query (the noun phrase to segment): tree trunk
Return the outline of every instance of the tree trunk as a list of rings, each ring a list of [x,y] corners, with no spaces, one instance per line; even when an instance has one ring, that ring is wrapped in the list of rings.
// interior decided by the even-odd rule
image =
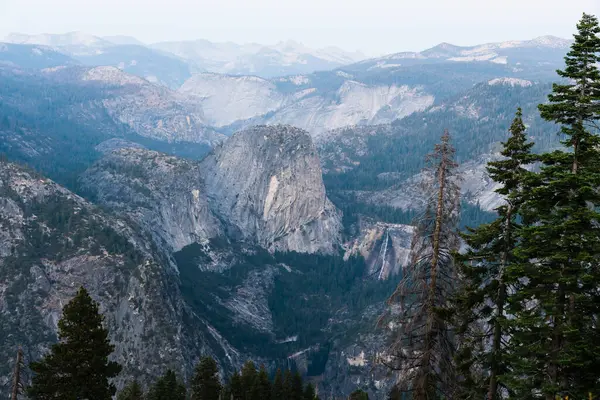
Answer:
[[[430,274],[431,275],[426,309],[427,317],[424,348],[423,349],[422,370],[416,380],[415,391],[415,400],[427,400],[429,397],[429,384],[431,360],[433,350],[433,343],[435,334],[436,326],[434,311],[437,283],[437,268],[439,260],[440,246],[444,206],[444,199],[446,164],[446,154],[442,152],[442,157],[438,171],[438,183],[439,187],[438,192],[436,214],[433,237],[433,249]]]
[[[562,341],[562,335],[561,331],[562,327],[562,323],[561,319],[564,313],[565,303],[565,284],[559,283],[556,308],[554,315],[553,333],[551,343],[551,350],[550,361],[548,365],[548,375],[549,383],[554,386],[559,383],[559,373],[558,356],[563,344]],[[546,400],[554,400],[556,393],[546,393]]]
[[[493,346],[493,356],[490,374],[490,379],[487,400],[493,400],[497,399],[498,382],[497,378],[499,373],[499,355],[501,350],[502,332],[501,326],[499,320],[503,315],[506,296],[506,285],[504,281],[504,270],[508,262],[508,254],[511,244],[511,239],[510,224],[512,216],[513,206],[509,201],[507,208],[506,220],[504,229],[505,247],[502,257],[499,276],[499,283],[497,305],[496,318],[494,322]]]
[[[19,346],[17,353],[17,356],[14,369],[13,378],[13,383],[12,387],[11,400],[17,400],[20,393],[21,385],[21,369],[23,361],[22,362],[23,355],[22,350]]]

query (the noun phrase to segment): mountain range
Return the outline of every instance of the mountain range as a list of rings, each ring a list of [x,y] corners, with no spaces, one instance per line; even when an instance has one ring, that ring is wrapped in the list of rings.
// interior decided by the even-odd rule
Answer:
[[[311,50],[292,42],[273,46],[218,44],[201,41],[147,45],[129,37],[99,37],[75,33],[63,35],[11,35],[0,47],[0,310],[0,354],[10,363],[0,366],[0,394],[4,394],[16,345],[23,345],[28,361],[39,358],[56,339],[56,325],[61,308],[82,284],[100,304],[116,347],[114,357],[125,366],[118,387],[129,377],[137,377],[145,386],[169,367],[188,380],[200,355],[212,354],[225,377],[249,358],[272,369],[293,366],[317,385],[322,398],[348,395],[357,388],[365,389],[373,399],[384,399],[393,381],[386,369],[374,362],[386,339],[375,327],[386,297],[393,291],[401,267],[407,262],[413,231],[412,220],[424,204],[418,189],[423,161],[446,128],[450,130],[462,176],[462,225],[475,225],[493,218],[494,208],[503,201],[484,170],[486,162],[496,158],[517,107],[522,108],[529,135],[540,151],[558,146],[558,128],[540,119],[536,107],[546,99],[570,42],[552,37],[467,47],[443,44],[419,53],[400,53],[368,60],[333,49]],[[239,70],[216,70],[236,64]]]
[[[312,49],[293,41],[281,42],[271,46],[252,43],[243,45],[228,42],[224,43],[215,43],[205,40],[164,42],[146,45],[134,38],[122,36],[99,37],[79,32],[71,32],[63,34],[51,34],[29,35],[14,33],[9,34],[4,41],[10,43],[48,46],[71,57],[85,65],[110,65],[152,81],[176,88],[194,73],[203,71],[239,75],[254,75],[266,77],[303,73],[331,69],[366,58],[360,53],[352,53],[333,47],[321,49]]]

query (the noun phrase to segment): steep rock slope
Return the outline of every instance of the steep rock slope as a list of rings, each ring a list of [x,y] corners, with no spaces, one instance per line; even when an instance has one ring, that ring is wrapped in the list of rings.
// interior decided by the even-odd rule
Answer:
[[[137,377],[146,383],[169,366],[186,376],[201,353],[221,355],[229,345],[212,332],[210,324],[190,312],[181,298],[176,271],[168,267],[163,255],[156,252],[151,240],[143,235],[130,223],[102,212],[81,198],[49,180],[9,163],[0,162],[0,337],[0,353],[5,361],[0,367],[0,393],[6,389],[12,363],[18,344],[23,346],[27,362],[38,359],[56,339],[57,324],[62,308],[80,286],[85,286],[100,304],[115,347],[114,358],[124,366],[124,373],[118,380],[119,386],[126,376]],[[224,357],[221,363],[225,367],[239,361]]]
[[[167,88],[150,83],[143,79],[123,72],[113,67],[53,67],[38,72],[0,67],[0,79],[3,83],[0,88],[0,152],[7,154],[10,159],[33,166],[48,176],[72,188],[77,176],[101,155],[96,149],[99,144],[112,138],[120,138],[139,143],[146,147],[195,159],[202,158],[214,144],[224,140],[225,136],[204,125],[201,109]]]
[[[288,126],[259,126],[238,133],[206,157],[201,164],[201,170],[206,186],[206,192],[213,211],[226,223],[230,236],[244,238],[254,238],[258,244],[268,249],[309,252],[334,252],[340,241],[341,217],[326,195],[318,155],[309,135],[304,131]]]
[[[84,174],[81,180],[82,188],[93,198],[103,204],[127,214],[142,225],[171,251],[177,251],[193,243],[205,243],[208,239],[224,236],[233,241],[241,240],[273,250],[312,253],[319,252],[334,253],[341,243],[341,216],[326,196],[321,174],[320,162],[310,137],[305,131],[285,126],[266,127],[262,126],[238,133],[198,163],[139,148],[126,148],[110,151]]]
[[[204,243],[210,238],[222,235],[221,223],[210,211],[203,184],[198,163],[143,149],[129,147],[110,151],[82,175],[82,190],[91,194],[95,201],[124,213],[144,227],[146,231],[152,234],[155,242],[163,245],[167,253],[175,252],[194,242]]]
[[[206,117],[213,125],[233,130],[256,124],[289,124],[305,129],[316,137],[326,131],[351,125],[372,125],[389,123],[448,100],[482,82],[521,84],[527,80],[545,82],[555,79],[555,70],[560,67],[570,42],[562,39],[545,37],[528,41],[487,44],[465,48],[444,44],[419,53],[398,53],[341,67],[332,71],[323,71],[266,79],[250,76],[238,76],[207,74],[193,77],[182,85],[181,91],[196,98],[205,109]]]
[[[393,278],[399,274],[402,267],[408,264],[412,239],[414,232],[414,227],[410,225],[398,224],[393,224],[375,221],[369,218],[361,218],[359,225],[359,232],[346,244],[347,250],[345,256],[347,258],[354,255],[359,255],[364,258],[367,266],[369,276],[381,280],[385,280]]]
[[[178,91],[183,94],[192,96],[195,101],[199,102],[209,123],[215,126],[222,126],[231,124],[239,120],[244,120],[281,108],[288,100],[288,96],[278,91],[276,85],[265,79],[252,76],[232,76],[209,73],[202,73],[194,76],[185,82]]]
[[[193,97],[202,106],[207,120],[213,125],[222,127],[232,124],[232,129],[257,124],[290,124],[317,135],[327,130],[348,125],[386,123],[424,109],[434,103],[434,96],[424,91],[422,86],[390,83],[373,84],[355,80],[348,74],[321,73],[320,75],[300,75],[269,80],[251,76],[234,76],[211,74],[199,74],[186,81],[178,91]]]
[[[469,204],[490,212],[502,201],[494,192],[495,186],[486,174],[485,165],[489,160],[497,156],[501,141],[507,140],[509,128],[517,108],[522,107],[530,139],[536,142],[536,149],[548,149],[558,144],[557,127],[540,119],[536,104],[544,102],[551,85],[510,78],[499,78],[481,83],[466,91],[425,110],[393,123],[376,126],[352,127],[331,131],[319,137],[318,146],[325,173],[325,183],[332,198],[339,199],[338,207],[360,210],[360,204],[368,204],[370,208],[390,207],[396,210],[419,210],[423,202],[417,194],[425,155],[429,153],[445,129],[449,129],[463,176],[463,197]],[[404,218],[403,223],[409,223],[409,214],[398,212],[391,222]]]
[[[202,109],[177,93],[162,86],[156,85],[136,76],[124,72],[116,67],[102,66],[90,68],[56,69],[43,70],[44,76],[56,84],[63,84],[67,83],[77,85],[81,91],[95,89],[99,95],[96,104],[102,107],[116,123],[124,124],[141,136],[171,142],[185,141],[212,145],[223,140],[224,136],[219,134],[204,124]],[[85,107],[85,104],[71,104],[72,110]]]

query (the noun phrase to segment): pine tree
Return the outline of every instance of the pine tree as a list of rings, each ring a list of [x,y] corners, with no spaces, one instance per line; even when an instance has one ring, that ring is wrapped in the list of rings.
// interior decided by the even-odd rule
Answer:
[[[219,376],[218,367],[216,361],[211,357],[207,356],[202,358],[196,367],[194,375],[191,382],[191,400],[218,400],[221,393],[222,387]]]
[[[241,400],[245,399],[245,389],[243,385],[242,378],[236,370],[232,376],[230,380],[228,392],[229,392],[232,400]],[[229,398],[226,400],[230,400]]]
[[[294,386],[293,382],[294,378],[292,372],[288,369],[286,369],[284,373],[283,386],[284,397],[282,398],[288,400],[292,398],[293,386]]]
[[[144,395],[143,391],[141,387],[137,381],[133,381],[133,382],[125,387],[117,396],[117,400],[144,400]]]
[[[453,370],[454,345],[446,313],[442,312],[447,306],[454,293],[456,276],[452,254],[459,247],[458,223],[460,200],[459,179],[456,173],[457,164],[454,160],[455,151],[450,142],[450,134],[446,131],[432,154],[427,157],[429,167],[423,171],[423,189],[427,202],[425,211],[418,221],[412,245],[410,262],[403,270],[401,282],[388,301],[389,310],[382,322],[387,322],[386,326],[392,326],[392,342],[382,363],[399,373],[398,381],[406,384],[400,388],[403,392],[410,392],[413,400],[422,400],[451,395],[454,377]]]
[[[507,380],[518,399],[541,398],[548,400],[567,393],[570,398],[587,398],[589,391],[596,392],[600,389],[596,374],[600,349],[598,342],[598,329],[600,272],[598,266],[600,255],[600,191],[600,170],[599,137],[594,134],[600,114],[600,75],[596,63],[600,61],[600,28],[595,17],[584,14],[578,25],[575,41],[565,59],[566,68],[558,74],[569,81],[564,84],[555,84],[548,103],[539,106],[542,117],[562,125],[564,150],[558,150],[541,156],[542,166],[539,174],[530,182],[521,209],[523,223],[521,243],[517,253],[524,261],[507,269],[507,275],[522,282],[522,287],[508,299],[509,313],[514,317],[508,320],[511,330],[510,355],[512,371],[507,376]]]
[[[159,378],[155,384],[151,388],[148,394],[148,400],[186,400],[186,388],[177,378],[175,372],[169,369],[163,376]]]
[[[308,383],[305,387],[303,398],[305,400],[314,400],[317,398],[315,388],[311,383]]]
[[[295,372],[292,376],[290,390],[290,395],[289,399],[292,400],[302,400],[303,398],[304,392],[303,381],[301,376],[299,372]]]
[[[242,385],[244,392],[244,400],[254,400],[255,394],[256,382],[258,378],[258,373],[255,364],[251,361],[247,361],[242,368],[241,375],[241,379]]]
[[[272,389],[272,395],[271,397],[273,400],[286,399],[286,397],[283,376],[281,369],[277,369],[273,382]]]
[[[63,309],[63,315],[58,324],[58,331],[59,342],[52,346],[50,353],[40,361],[31,363],[30,368],[34,374],[31,387],[27,391],[30,399],[59,399],[63,400],[78,399],[111,400],[116,391],[116,387],[108,381],[117,376],[121,369],[120,365],[108,359],[114,348],[108,338],[108,332],[103,326],[103,317],[99,312],[98,304],[92,300],[85,288],[80,288],[76,295]]]
[[[517,245],[520,226],[517,218],[523,198],[523,192],[526,179],[532,174],[525,167],[535,161],[535,157],[531,153],[532,143],[528,143],[522,118],[522,112],[520,107],[510,128],[511,135],[503,147],[501,154],[505,159],[488,163],[488,172],[491,178],[501,186],[495,191],[505,197],[505,203],[496,209],[499,217],[491,223],[482,225],[475,229],[470,229],[462,236],[469,249],[465,254],[456,255],[457,266],[463,284],[456,298],[454,308],[457,319],[458,334],[460,338],[458,353],[456,357],[457,365],[462,380],[459,386],[457,396],[461,398],[486,398],[490,400],[501,399],[500,391],[506,388],[498,379],[508,371],[504,354],[506,350],[505,308],[508,290],[514,283],[507,280],[505,271],[515,260],[515,249]]]
[[[350,394],[349,400],[368,400],[369,398],[368,393],[367,393],[362,390],[357,390]]]
[[[260,400],[271,400],[272,390],[270,379],[266,369],[264,365],[262,365],[258,373],[255,383],[255,388],[253,391],[253,399]]]

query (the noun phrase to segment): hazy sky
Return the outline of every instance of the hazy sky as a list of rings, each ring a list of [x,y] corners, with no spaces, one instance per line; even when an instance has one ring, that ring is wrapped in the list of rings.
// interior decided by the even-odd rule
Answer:
[[[254,42],[272,44],[282,40],[293,39],[313,47],[335,45],[348,50],[360,49],[370,55],[374,55],[405,50],[421,50],[443,41],[461,45],[517,39],[526,39],[549,34],[569,38],[583,11],[600,16],[600,0],[300,0],[17,0],[0,0],[0,39],[10,32],[35,33],[59,33],[78,30],[98,35],[124,34],[134,36],[145,42],[202,38],[215,41]]]

